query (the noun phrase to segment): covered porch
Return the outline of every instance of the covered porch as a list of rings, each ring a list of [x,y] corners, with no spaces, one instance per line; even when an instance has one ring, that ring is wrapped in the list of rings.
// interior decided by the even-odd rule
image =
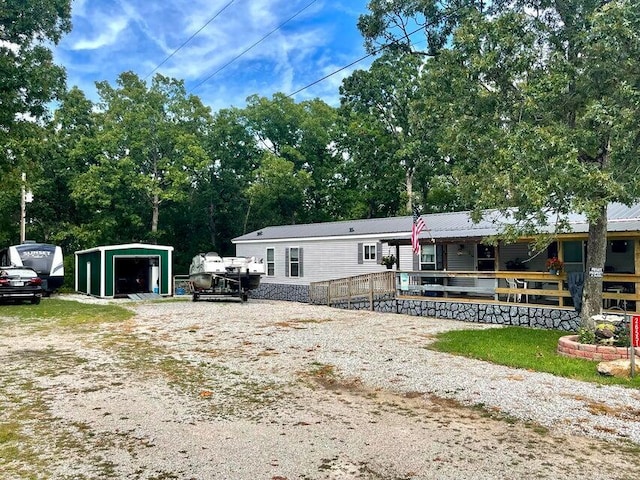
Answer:
[[[474,301],[481,300],[500,303],[509,303],[523,305],[542,305],[574,308],[574,302],[569,286],[570,273],[553,274],[546,272],[522,272],[502,271],[488,272],[468,271],[412,272],[395,272],[396,295],[400,297],[424,298],[459,301]],[[640,304],[640,276],[633,274],[611,274],[603,274],[603,310],[620,309],[636,313]]]
[[[478,237],[440,238],[421,241],[419,256],[406,248],[406,239],[387,240],[388,248],[395,256],[397,262],[392,268],[396,275],[396,294],[400,296],[464,300],[482,299],[497,302],[555,306],[560,307],[574,307],[575,303],[572,297],[572,285],[581,288],[582,280],[587,275],[603,278],[603,309],[621,308],[630,311],[640,311],[639,293],[640,287],[640,234],[636,232],[611,232],[608,237],[605,267],[601,270],[586,272],[587,242],[586,234],[580,233],[563,235],[542,251],[532,252],[531,246],[534,239],[524,238],[515,243],[506,244],[502,242],[492,245],[483,243],[483,239]],[[549,269],[549,261],[556,257],[563,264],[560,272]],[[407,256],[411,256],[411,268],[407,270],[408,262]]]

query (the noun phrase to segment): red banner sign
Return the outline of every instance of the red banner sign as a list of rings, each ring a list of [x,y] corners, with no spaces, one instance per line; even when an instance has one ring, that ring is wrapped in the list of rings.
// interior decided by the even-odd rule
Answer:
[[[631,325],[631,338],[633,347],[640,347],[640,315],[633,315]]]

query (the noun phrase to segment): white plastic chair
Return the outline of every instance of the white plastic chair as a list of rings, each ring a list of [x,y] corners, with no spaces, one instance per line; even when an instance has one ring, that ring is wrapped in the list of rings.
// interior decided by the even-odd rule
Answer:
[[[514,289],[522,288],[527,289],[528,287],[526,281],[520,280],[513,278],[506,278],[506,282],[509,288]],[[518,293],[508,293],[506,301],[510,302],[512,297],[517,302],[521,302],[522,298],[522,294]],[[528,304],[528,294],[525,294],[525,300]]]

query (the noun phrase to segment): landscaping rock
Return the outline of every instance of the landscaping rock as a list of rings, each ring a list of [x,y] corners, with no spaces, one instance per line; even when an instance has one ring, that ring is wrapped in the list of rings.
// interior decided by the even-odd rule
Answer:
[[[631,372],[631,367],[630,360],[624,359],[619,359],[617,360],[600,362],[597,367],[598,373],[605,376],[612,376],[621,378],[625,378],[630,376]]]

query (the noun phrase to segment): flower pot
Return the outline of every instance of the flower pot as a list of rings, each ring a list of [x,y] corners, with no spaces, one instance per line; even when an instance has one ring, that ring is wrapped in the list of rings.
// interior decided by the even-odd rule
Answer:
[[[392,264],[387,264],[385,265],[387,269],[392,269],[393,264],[392,266]]]

